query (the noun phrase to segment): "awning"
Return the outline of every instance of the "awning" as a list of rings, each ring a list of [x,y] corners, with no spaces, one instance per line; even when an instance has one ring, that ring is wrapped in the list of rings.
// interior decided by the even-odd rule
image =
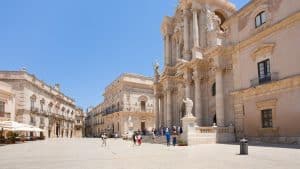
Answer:
[[[20,123],[13,121],[2,121],[4,122],[0,122],[0,129],[4,128],[3,129],[3,130],[10,131],[21,131],[38,132],[43,132],[44,130],[34,126],[26,124]]]

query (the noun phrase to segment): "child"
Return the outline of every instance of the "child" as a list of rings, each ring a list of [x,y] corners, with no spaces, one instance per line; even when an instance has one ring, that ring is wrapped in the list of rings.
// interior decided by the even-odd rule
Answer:
[[[141,147],[142,141],[142,137],[140,133],[139,132],[137,139],[139,147],[140,145]]]

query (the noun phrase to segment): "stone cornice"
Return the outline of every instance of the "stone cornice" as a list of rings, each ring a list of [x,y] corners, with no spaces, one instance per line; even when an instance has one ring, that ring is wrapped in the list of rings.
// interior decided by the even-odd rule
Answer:
[[[238,11],[228,19],[227,19],[223,25],[226,26],[230,24],[230,22],[231,22],[236,18],[247,14],[254,10],[254,8],[256,8],[261,2],[262,4],[262,0],[252,0],[247,3],[249,4],[247,4]]]
[[[161,28],[161,32],[163,36],[169,35],[173,34],[174,29],[173,26],[173,18],[171,17],[165,16],[162,23]]]
[[[75,100],[63,94],[62,92],[47,84],[41,80],[37,79],[36,76],[25,71],[0,71],[0,81],[1,79],[8,80],[23,80],[30,84],[47,93],[57,98],[59,97],[60,99],[69,104],[75,106]]]
[[[274,99],[270,100],[263,101],[256,103],[256,106],[258,110],[264,110],[262,109],[272,108],[276,106],[278,100],[277,99]]]
[[[296,87],[300,87],[300,75],[296,75],[291,77],[290,77],[277,81],[266,84],[261,85],[254,87],[249,88],[231,92],[231,95],[238,97],[242,97],[245,99],[250,98],[248,97],[253,97],[267,94],[281,91],[291,89]]]
[[[285,28],[286,28],[300,21],[300,12],[298,12],[286,18],[271,26],[267,28],[263,31],[256,34],[257,35],[252,36],[249,38],[240,42],[240,43],[236,45],[236,49],[237,47],[239,50],[251,45],[252,44],[260,40],[261,39],[266,37],[272,34],[273,33]]]
[[[259,57],[263,56],[267,54],[272,54],[275,46],[275,44],[273,43],[269,44],[264,44],[260,47],[255,50],[252,54],[251,56],[254,61]]]

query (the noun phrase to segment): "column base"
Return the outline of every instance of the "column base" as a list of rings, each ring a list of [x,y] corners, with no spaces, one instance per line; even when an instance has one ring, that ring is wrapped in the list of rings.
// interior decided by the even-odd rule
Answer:
[[[194,47],[192,53],[193,57],[193,61],[194,59],[198,59],[203,60],[203,55],[201,51],[200,47]]]

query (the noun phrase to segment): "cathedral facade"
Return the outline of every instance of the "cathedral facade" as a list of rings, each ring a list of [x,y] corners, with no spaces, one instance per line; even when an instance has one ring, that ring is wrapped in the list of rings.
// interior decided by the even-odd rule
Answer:
[[[182,126],[182,119],[185,115],[185,105],[182,99],[189,98],[195,103],[192,112],[195,117],[200,132],[209,132],[211,126],[217,126],[221,128],[234,127],[235,138],[249,137],[250,138],[269,141],[275,138],[276,142],[296,142],[300,140],[300,126],[295,119],[300,119],[300,108],[296,100],[300,100],[300,67],[296,64],[300,64],[300,49],[296,47],[300,42],[300,14],[300,1],[294,0],[289,1],[277,0],[252,0],[240,10],[236,10],[235,6],[227,0],[180,0],[173,17],[164,17],[161,29],[164,40],[164,65],[163,70],[160,74],[158,64],[155,69],[154,87],[156,120],[156,127]]]

